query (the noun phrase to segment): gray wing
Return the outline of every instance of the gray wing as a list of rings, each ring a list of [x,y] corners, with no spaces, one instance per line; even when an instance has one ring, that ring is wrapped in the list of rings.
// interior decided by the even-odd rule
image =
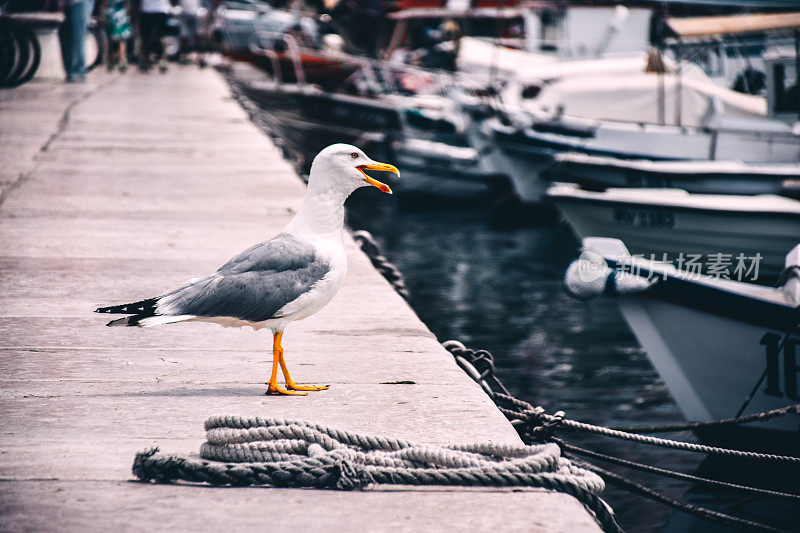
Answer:
[[[254,322],[277,318],[278,310],[308,290],[329,271],[330,265],[316,256],[314,247],[287,234],[280,234],[274,238],[251,247],[231,259],[214,274],[178,288],[162,296],[158,303],[158,313],[166,315],[193,315],[203,317],[232,317]]]

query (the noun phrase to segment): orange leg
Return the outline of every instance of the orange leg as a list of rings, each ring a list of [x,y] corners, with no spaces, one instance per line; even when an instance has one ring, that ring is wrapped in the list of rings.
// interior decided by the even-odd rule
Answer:
[[[283,350],[281,346],[282,332],[275,332],[273,342],[273,361],[270,379],[267,384],[268,388],[265,394],[270,395],[307,395],[304,393],[291,391],[281,388],[277,382],[277,375],[278,365],[280,364],[287,379],[287,387],[292,388],[293,383],[288,377],[283,359]]]
[[[328,386],[305,386],[296,384],[292,379],[290,375],[284,358],[282,345],[280,347],[280,336],[278,341],[279,355],[279,363],[284,376],[287,388],[291,390],[300,391],[316,391],[328,389]],[[279,332],[278,335],[282,335]]]

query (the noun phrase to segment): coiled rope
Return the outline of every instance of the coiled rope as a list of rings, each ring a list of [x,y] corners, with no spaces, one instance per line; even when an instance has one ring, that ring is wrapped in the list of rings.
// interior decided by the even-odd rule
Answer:
[[[358,491],[372,484],[539,487],[569,494],[575,497],[591,511],[605,531],[619,531],[607,506],[597,495],[604,489],[604,482],[598,475],[576,466],[561,456],[560,447],[554,443],[514,446],[489,443],[466,445],[437,446],[386,437],[362,435],[307,422],[274,418],[227,416],[213,416],[205,422],[207,441],[200,448],[200,458],[159,453],[156,447],[136,454],[133,466],[133,474],[142,481],[170,482],[183,481],[235,486],[266,485],[277,487],[308,487]]]

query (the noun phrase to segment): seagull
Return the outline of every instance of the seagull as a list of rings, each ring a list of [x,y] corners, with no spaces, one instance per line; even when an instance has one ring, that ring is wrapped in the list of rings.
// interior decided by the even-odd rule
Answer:
[[[305,391],[325,390],[327,386],[305,386],[295,383],[288,372],[281,343],[284,330],[291,322],[309,317],[329,303],[340,287],[346,272],[347,260],[343,245],[344,227],[344,202],[351,193],[360,187],[373,186],[386,193],[392,194],[390,187],[366,174],[365,170],[388,171],[400,176],[398,169],[393,165],[375,162],[357,147],[345,144],[334,144],[322,150],[312,162],[306,194],[301,207],[283,231],[273,238],[250,247],[232,258],[210,276],[193,279],[159,296],[131,303],[97,308],[94,312],[132,315],[109,322],[107,326],[127,326],[150,327],[178,322],[199,321],[215,323],[227,327],[251,326],[254,330],[269,329],[273,335],[273,362],[266,395],[306,395]],[[282,370],[286,388],[280,388],[277,379],[278,365]]]

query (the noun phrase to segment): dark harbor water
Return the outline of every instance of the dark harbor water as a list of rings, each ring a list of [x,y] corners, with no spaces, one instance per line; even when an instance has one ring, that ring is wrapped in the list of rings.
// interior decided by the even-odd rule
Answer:
[[[440,341],[456,339],[471,347],[488,349],[494,356],[498,376],[514,395],[553,412],[563,409],[571,419],[608,426],[648,425],[684,422],[669,394],[610,298],[581,303],[565,295],[560,283],[565,268],[576,255],[578,243],[566,227],[554,223],[535,227],[513,228],[496,227],[484,209],[411,207],[393,198],[376,196],[360,189],[348,203],[349,226],[370,231],[381,244],[386,256],[404,272],[411,295],[411,305]],[[800,528],[800,508],[797,504],[724,492],[600,464],[673,498],[780,527]],[[628,531],[730,531],[610,486],[603,495],[616,511],[620,524]],[[701,456],[574,433],[562,433],[564,439],[576,445],[640,462],[689,473],[702,473],[711,468],[727,475],[736,466],[702,463]],[[689,434],[666,434],[667,438],[693,439]]]

